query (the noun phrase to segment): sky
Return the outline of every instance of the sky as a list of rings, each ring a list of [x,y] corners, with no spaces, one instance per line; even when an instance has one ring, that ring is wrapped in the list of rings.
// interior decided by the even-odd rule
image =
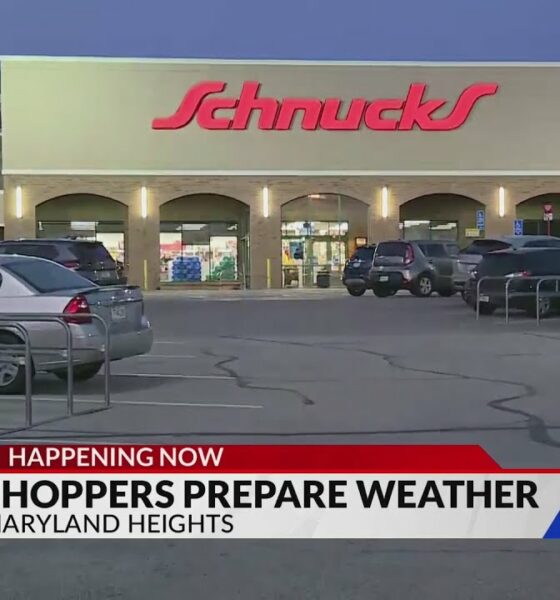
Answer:
[[[98,56],[158,58],[190,58],[409,61],[560,61],[560,0],[197,0],[0,0],[0,55]]]

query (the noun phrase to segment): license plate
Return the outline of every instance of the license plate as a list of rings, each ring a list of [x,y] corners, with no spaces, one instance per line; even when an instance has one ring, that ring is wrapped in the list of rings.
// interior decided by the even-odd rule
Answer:
[[[110,271],[100,271],[99,273],[100,279],[110,279],[112,275],[112,272]]]
[[[389,281],[389,276],[385,275],[384,276],[380,276],[379,279],[380,282],[385,282]]]
[[[116,321],[125,319],[126,317],[126,308],[123,306],[116,306],[111,308],[111,316],[112,320]]]
[[[353,265],[354,268],[356,268],[360,267],[360,262],[354,262]]]
[[[479,300],[480,302],[484,302],[486,303],[490,301],[490,299],[488,295],[481,295],[479,296]]]

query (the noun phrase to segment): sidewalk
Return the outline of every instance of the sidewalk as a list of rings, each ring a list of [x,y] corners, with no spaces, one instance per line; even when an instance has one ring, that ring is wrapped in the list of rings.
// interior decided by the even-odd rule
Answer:
[[[330,298],[343,296],[348,294],[345,287],[333,287],[324,289],[314,288],[273,289],[253,290],[202,289],[198,290],[188,289],[146,291],[144,294],[147,298],[155,297],[195,299],[232,300],[255,299],[269,300],[286,299],[300,300],[301,299]]]

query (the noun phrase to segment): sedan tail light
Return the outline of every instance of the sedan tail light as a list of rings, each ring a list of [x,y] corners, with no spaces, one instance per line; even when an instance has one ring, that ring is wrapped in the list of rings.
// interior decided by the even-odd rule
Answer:
[[[523,271],[510,273],[505,276],[507,278],[516,278],[529,277],[531,276],[531,272],[526,270]]]
[[[82,295],[78,295],[73,298],[70,301],[64,309],[63,313],[70,316],[63,317],[65,321],[70,324],[78,324],[91,323],[92,321],[91,317],[72,317],[72,315],[87,315],[91,314],[90,308],[86,297]]]
[[[80,267],[80,263],[77,261],[66,261],[62,263],[63,266],[72,270],[75,270],[79,268]]]

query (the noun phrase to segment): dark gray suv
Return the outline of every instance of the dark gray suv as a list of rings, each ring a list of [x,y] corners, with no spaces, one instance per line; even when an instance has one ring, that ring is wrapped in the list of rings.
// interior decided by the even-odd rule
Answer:
[[[377,245],[372,266],[369,273],[370,286],[376,296],[383,297],[394,295],[399,289],[406,289],[416,296],[423,297],[429,296],[435,291],[441,296],[451,296],[457,291],[453,283],[459,249],[455,242],[430,240],[410,241],[396,240],[381,242]]]
[[[127,281],[118,265],[101,242],[70,239],[27,239],[6,241],[0,242],[0,254],[14,254],[38,257],[48,259],[58,263],[74,271],[98,285],[113,285],[126,284]]]

